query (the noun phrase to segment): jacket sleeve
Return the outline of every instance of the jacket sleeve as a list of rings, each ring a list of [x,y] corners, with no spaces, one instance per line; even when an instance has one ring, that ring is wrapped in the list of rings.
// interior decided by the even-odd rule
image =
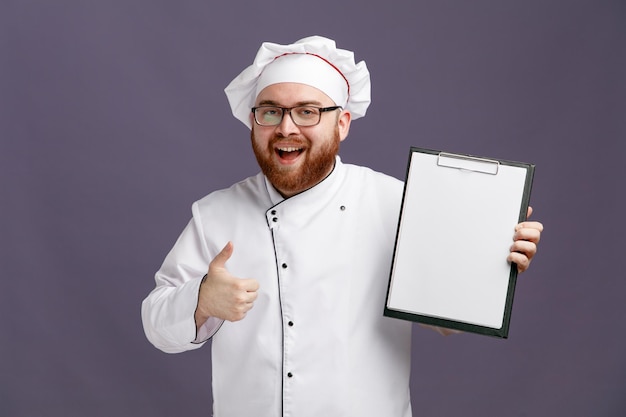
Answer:
[[[197,203],[192,208],[194,216],[185,228],[166,257],[161,267],[155,275],[156,286],[144,300],[142,304],[141,312],[144,331],[149,341],[157,348],[168,353],[176,353],[199,348],[218,330],[223,321],[219,319],[211,318],[196,332],[194,315],[198,300],[198,294],[201,281],[208,268],[210,257],[202,236]]]

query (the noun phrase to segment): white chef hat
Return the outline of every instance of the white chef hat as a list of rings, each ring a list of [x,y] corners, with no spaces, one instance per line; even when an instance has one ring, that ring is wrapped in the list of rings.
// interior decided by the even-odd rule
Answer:
[[[244,70],[224,89],[234,116],[251,129],[250,113],[259,92],[269,85],[282,82],[302,83],[317,88],[326,94],[338,105],[351,112],[353,120],[364,116],[370,101],[370,76],[365,62],[354,63],[354,52],[337,48],[333,40],[319,36],[311,36],[289,45],[283,45],[265,42],[261,45],[252,65]]]

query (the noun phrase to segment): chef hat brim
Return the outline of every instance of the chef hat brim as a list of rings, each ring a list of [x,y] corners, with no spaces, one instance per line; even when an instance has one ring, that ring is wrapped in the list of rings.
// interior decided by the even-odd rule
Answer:
[[[354,52],[337,48],[333,40],[319,36],[312,36],[300,40],[291,45],[283,45],[266,42],[262,44],[254,60],[253,64],[245,69],[226,87],[225,92],[229,101],[233,115],[251,129],[250,113],[259,92],[259,80],[264,71],[274,62],[278,63],[282,59],[293,55],[302,54],[317,58],[323,65],[327,65],[331,72],[339,75],[345,82],[347,99],[338,92],[337,82],[330,82],[328,78],[333,76],[327,71],[321,71],[317,77],[296,74],[287,76],[285,71],[277,71],[270,77],[265,77],[260,81],[266,86],[278,82],[299,82],[307,84],[319,89],[352,114],[352,119],[356,119],[365,115],[371,100],[370,76],[365,62],[354,63]],[[313,62],[309,59],[299,59],[302,65]],[[290,70],[295,69],[292,63]],[[337,100],[345,102],[339,104]]]

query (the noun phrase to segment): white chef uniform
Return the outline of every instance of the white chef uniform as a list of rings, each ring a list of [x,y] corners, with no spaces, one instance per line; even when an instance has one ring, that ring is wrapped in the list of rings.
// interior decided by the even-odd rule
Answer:
[[[192,205],[193,218],[183,232],[156,275],[156,287],[142,303],[142,316],[146,335],[155,346],[167,352],[179,352],[200,347],[205,340],[212,336],[213,410],[215,417],[321,417],[407,417],[411,416],[409,387],[411,323],[382,316],[383,312],[402,192],[402,182],[364,167],[345,164],[338,157],[333,172],[315,187],[284,200],[261,173],[223,190],[214,192]],[[234,243],[234,253],[225,266],[234,276],[258,279],[260,287],[254,306],[241,321],[229,322],[210,318],[196,335],[194,316],[200,282],[210,262],[229,240]]]

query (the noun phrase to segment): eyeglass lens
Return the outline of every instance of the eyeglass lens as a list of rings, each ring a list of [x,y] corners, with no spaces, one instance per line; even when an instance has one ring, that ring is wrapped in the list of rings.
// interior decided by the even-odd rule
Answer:
[[[279,107],[267,106],[256,107],[254,111],[257,123],[264,126],[272,126],[280,124],[283,118],[285,111],[289,112],[293,122],[297,125],[302,126],[310,126],[315,125],[320,122],[321,113],[319,109],[315,107],[300,106],[289,109],[284,109]]]

